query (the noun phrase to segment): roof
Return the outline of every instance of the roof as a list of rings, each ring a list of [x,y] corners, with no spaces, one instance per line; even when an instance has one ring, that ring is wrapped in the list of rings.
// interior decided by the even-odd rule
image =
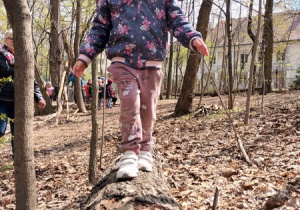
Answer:
[[[300,10],[295,11],[291,11],[282,13],[274,13],[273,16],[274,21],[273,24],[274,38],[274,42],[282,42],[290,40],[291,41],[296,40],[300,40]],[[232,19],[232,43],[235,45],[245,45],[252,44],[252,41],[249,36],[247,30],[248,21],[248,17],[243,17],[245,18]],[[213,29],[209,29],[208,32],[207,41],[215,42],[217,33],[218,34],[218,38],[216,42],[218,46],[223,46],[224,41],[225,29],[225,20],[221,20]],[[257,20],[257,15],[253,19],[253,23],[252,30],[254,34],[256,34]],[[261,33],[260,40],[262,36],[262,30]]]

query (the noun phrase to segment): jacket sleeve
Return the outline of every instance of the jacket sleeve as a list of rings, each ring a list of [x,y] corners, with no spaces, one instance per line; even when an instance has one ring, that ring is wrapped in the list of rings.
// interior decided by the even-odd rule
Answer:
[[[36,102],[40,102],[38,101],[43,100],[43,97],[39,87],[35,79],[34,81],[34,98]]]
[[[92,23],[92,26],[88,35],[85,40],[85,42],[81,45],[80,50],[80,54],[79,58],[84,59],[82,60],[86,61],[88,65],[97,55],[103,51],[107,42],[109,38],[109,34],[112,27],[111,20],[110,9],[109,11],[107,0],[99,0],[97,4],[96,15]]]
[[[9,65],[7,60],[3,54],[4,53],[0,53],[0,78],[4,78],[3,77],[5,78],[9,76],[12,76],[12,72],[14,71],[11,71],[11,67],[13,67]]]
[[[179,42],[185,47],[191,48],[190,46],[191,40],[197,37],[203,38],[200,32],[196,31],[193,27],[187,20],[187,19],[183,13],[178,3],[178,0],[166,0],[166,14],[167,22],[170,33],[172,33]]]

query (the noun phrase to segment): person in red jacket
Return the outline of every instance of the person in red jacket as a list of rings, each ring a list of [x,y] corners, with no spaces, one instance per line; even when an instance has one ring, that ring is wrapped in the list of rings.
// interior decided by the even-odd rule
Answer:
[[[87,84],[85,86],[86,102],[86,104],[90,104],[91,99],[92,97],[90,89],[92,84],[92,83],[91,79],[88,79]]]

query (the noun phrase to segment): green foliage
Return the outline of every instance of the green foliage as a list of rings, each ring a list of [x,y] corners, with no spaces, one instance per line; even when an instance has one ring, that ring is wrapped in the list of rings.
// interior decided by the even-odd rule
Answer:
[[[296,80],[295,80],[293,85],[295,89],[300,89],[300,67],[298,67],[297,72],[298,75],[296,75]]]
[[[10,171],[14,169],[14,166],[10,164],[8,164],[2,160],[1,159],[0,166],[0,171],[1,175],[5,175],[6,173],[6,176],[9,172]]]
[[[2,113],[1,115],[0,113],[0,120],[1,120],[5,121],[7,117],[8,121],[9,122],[14,122],[14,119],[9,118],[5,115],[7,114]]]
[[[3,136],[4,137],[0,137],[0,149],[1,149],[3,145],[6,140],[7,139]]]
[[[10,82],[11,83],[15,81],[13,81],[11,76],[10,76],[6,78],[0,78],[0,86],[4,85],[6,83]]]

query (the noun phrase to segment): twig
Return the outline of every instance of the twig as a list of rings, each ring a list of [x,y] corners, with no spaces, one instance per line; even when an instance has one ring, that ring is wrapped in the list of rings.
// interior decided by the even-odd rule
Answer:
[[[104,137],[104,131],[105,115],[106,99],[106,87],[107,71],[107,60],[106,58],[105,67],[105,76],[104,85],[103,102],[103,110],[102,127],[102,137],[100,151],[100,170],[102,167],[102,163],[103,153]]]
[[[61,97],[63,90],[64,85],[63,85],[65,80],[66,72],[67,71],[64,71],[61,78],[59,92],[57,98],[57,104],[58,108],[56,117],[56,121],[55,125],[57,126],[59,122],[59,117],[61,113],[62,109],[62,104]]]
[[[222,100],[219,92],[215,83],[215,81],[213,77],[211,77],[212,81],[214,87],[216,92],[217,92],[219,98],[222,106],[223,106],[225,112],[229,119],[230,123],[231,126],[233,131],[235,134],[236,139],[240,149],[246,161],[250,166],[253,165],[253,164],[244,148],[243,143],[241,139],[236,131],[234,126],[233,121],[228,111],[224,105],[223,101]]]
[[[213,203],[212,210],[216,210],[217,208],[219,196],[219,190],[217,186],[216,188],[214,196],[214,200]]]

